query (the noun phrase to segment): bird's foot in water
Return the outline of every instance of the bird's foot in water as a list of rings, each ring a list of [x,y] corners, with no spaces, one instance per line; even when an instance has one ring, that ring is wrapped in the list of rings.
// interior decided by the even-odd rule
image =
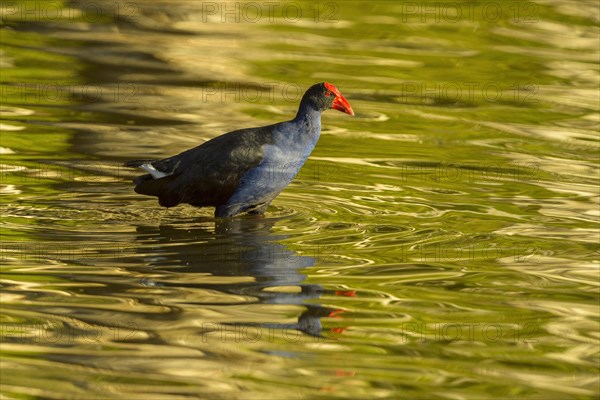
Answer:
[[[251,212],[247,214],[251,215],[254,219],[264,219],[266,217],[265,213],[257,213]]]
[[[270,205],[270,201],[266,203],[258,206],[248,211],[248,214],[255,216],[255,218],[265,218],[265,214],[269,205]]]

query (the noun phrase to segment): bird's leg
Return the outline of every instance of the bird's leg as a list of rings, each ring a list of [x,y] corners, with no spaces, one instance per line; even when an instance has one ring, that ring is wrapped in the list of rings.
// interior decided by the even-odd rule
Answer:
[[[220,205],[215,208],[215,212],[214,214],[215,218],[228,217],[232,217],[240,213],[240,210],[238,205]]]
[[[270,200],[269,202],[263,204],[247,212],[250,214],[255,215],[264,215],[267,209],[270,204]]]

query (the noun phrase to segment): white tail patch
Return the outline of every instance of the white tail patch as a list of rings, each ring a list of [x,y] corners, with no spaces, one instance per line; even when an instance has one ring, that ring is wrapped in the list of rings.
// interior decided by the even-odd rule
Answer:
[[[172,175],[167,173],[159,171],[151,164],[148,163],[140,165],[140,169],[141,168],[151,174],[151,176],[155,179],[159,179],[170,175]]]

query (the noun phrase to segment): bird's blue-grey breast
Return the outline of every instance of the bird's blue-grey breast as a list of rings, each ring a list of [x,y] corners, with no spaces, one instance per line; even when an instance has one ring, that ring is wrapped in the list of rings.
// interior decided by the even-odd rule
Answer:
[[[250,170],[244,175],[238,188],[227,202],[223,210],[236,213],[245,211],[245,207],[264,204],[269,202],[279,194],[294,179],[314,148],[319,138],[321,129],[321,112],[308,107],[303,110],[299,110],[298,116],[294,120],[280,124],[273,132],[273,143],[263,145],[263,158],[259,165]]]

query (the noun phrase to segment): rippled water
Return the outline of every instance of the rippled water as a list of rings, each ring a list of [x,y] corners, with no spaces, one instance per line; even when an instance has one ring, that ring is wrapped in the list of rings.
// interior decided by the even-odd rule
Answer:
[[[1,388],[6,398],[421,398],[595,399],[599,394],[599,95],[599,9],[596,1],[490,2],[291,2],[96,1],[12,2],[2,5],[2,302]],[[331,110],[324,114],[321,140],[297,179],[273,202],[266,217],[215,221],[210,210],[184,206],[162,210],[154,199],[134,194],[130,180],[138,173],[120,166],[124,160],[169,156],[229,130],[278,122],[293,116],[304,88],[323,80],[334,82],[354,107],[355,118]]]

